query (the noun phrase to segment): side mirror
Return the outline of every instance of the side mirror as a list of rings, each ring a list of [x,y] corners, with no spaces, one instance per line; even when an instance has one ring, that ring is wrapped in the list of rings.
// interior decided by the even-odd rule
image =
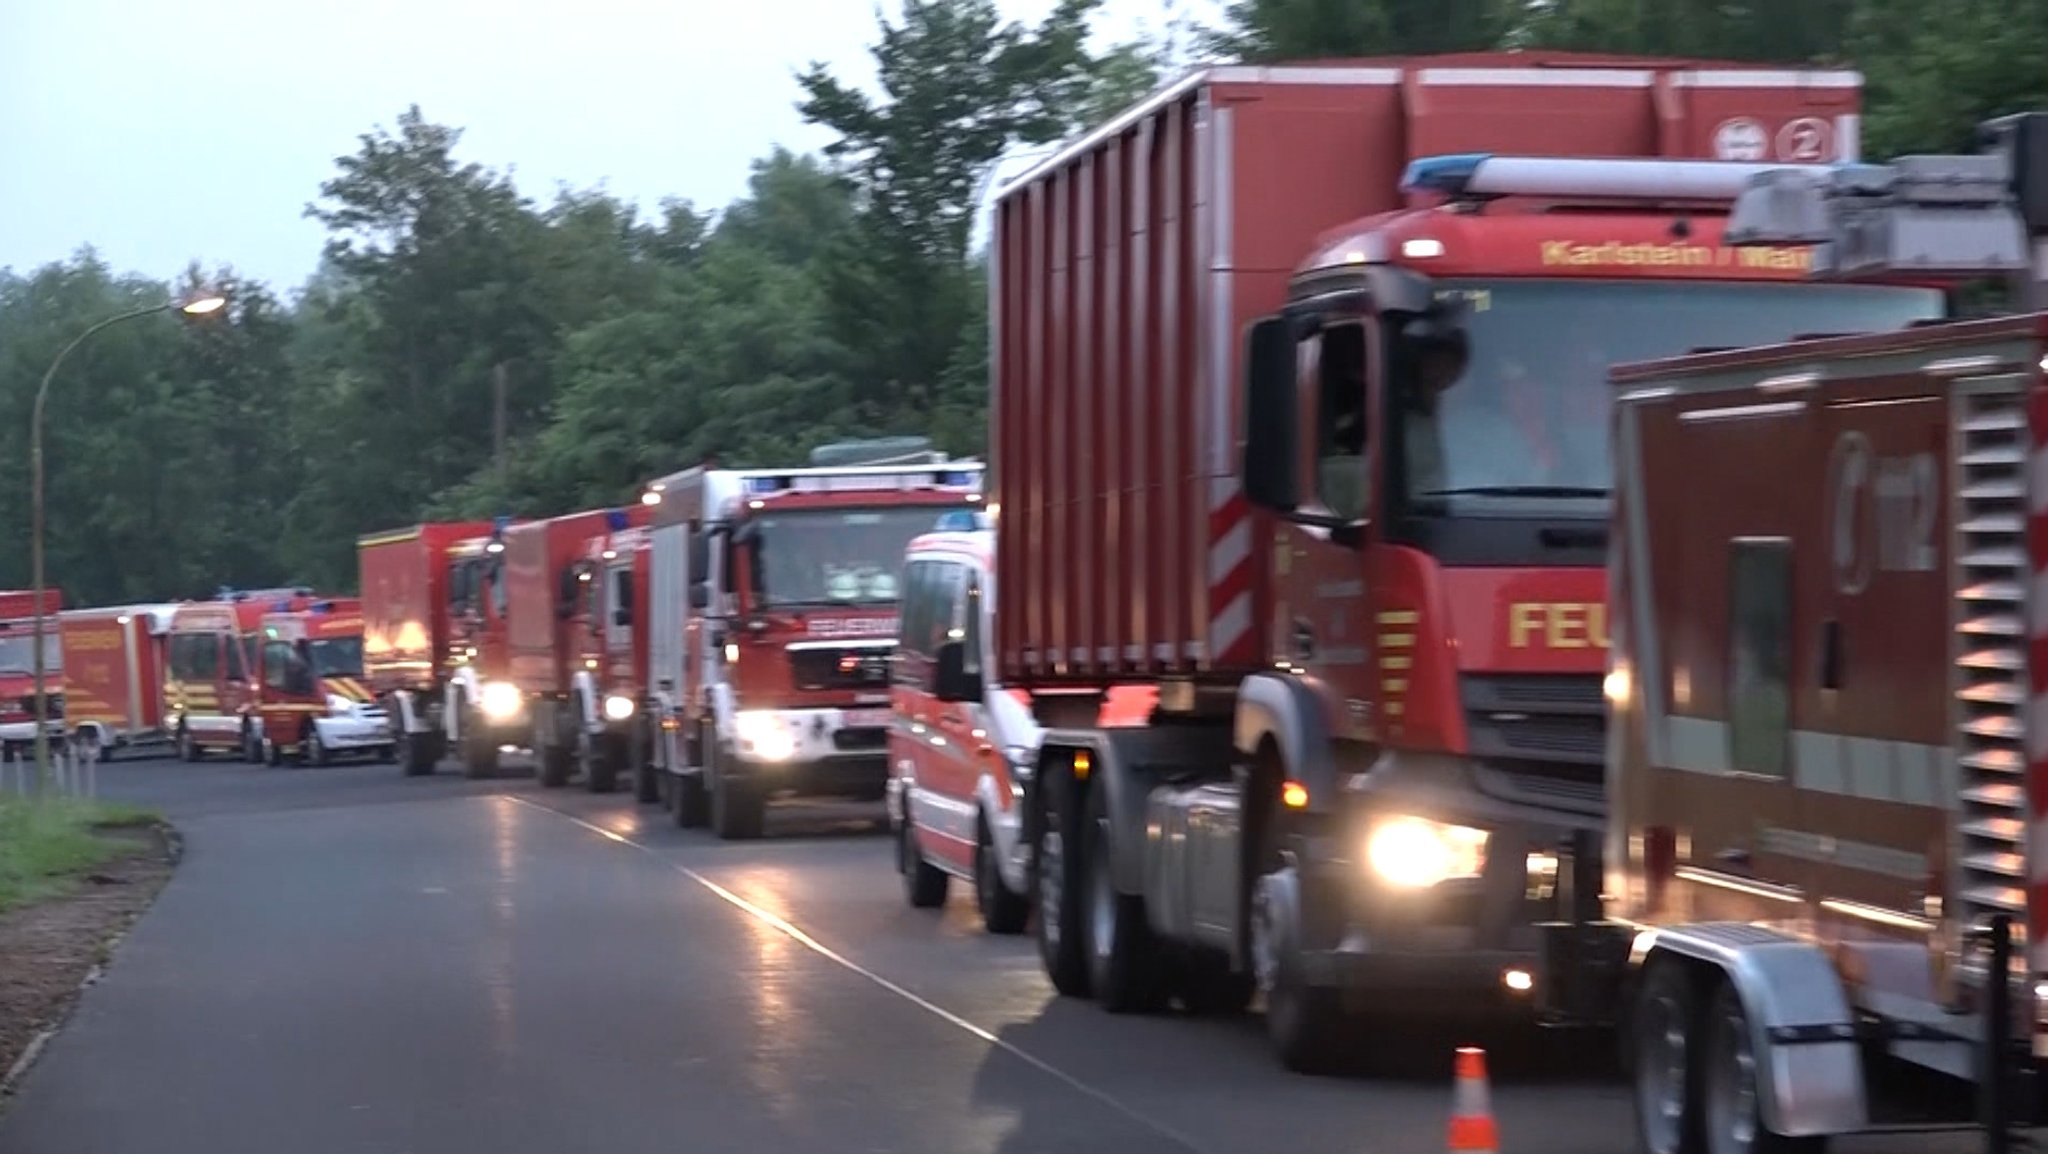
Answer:
[[[951,640],[942,644],[937,651],[933,693],[940,701],[964,703],[981,701],[983,695],[982,676],[978,673],[969,673],[966,669],[966,653],[964,640]]]
[[[631,606],[621,605],[614,608],[611,615],[611,620],[614,625],[622,627],[630,626],[633,622]]]
[[[689,591],[689,604],[691,608],[700,610],[708,608],[710,603],[710,590],[707,582],[700,581],[692,584]]]
[[[1242,461],[1241,478],[1246,497],[1252,504],[1284,514],[1291,513],[1300,505],[1296,472],[1298,453],[1296,348],[1290,323],[1284,317],[1269,317],[1256,322],[1250,330],[1246,363],[1247,440]]]

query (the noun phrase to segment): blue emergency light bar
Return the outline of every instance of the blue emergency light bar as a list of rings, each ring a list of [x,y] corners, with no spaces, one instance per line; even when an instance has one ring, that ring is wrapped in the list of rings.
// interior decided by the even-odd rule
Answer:
[[[745,477],[745,491],[750,494],[764,494],[777,492],[788,487],[788,478],[771,476]]]
[[[1524,157],[1472,153],[1419,158],[1408,165],[1401,182],[1402,191],[1433,191],[1456,199],[1509,196],[1734,201],[1758,174],[1802,165],[1667,159]]]
[[[290,611],[291,607],[289,600],[280,600],[272,604],[271,611],[280,613]]]
[[[316,614],[325,614],[333,611],[334,605],[332,601],[321,601],[313,604],[309,607],[310,611]]]
[[[627,515],[623,509],[614,508],[607,511],[606,518],[607,529],[611,532],[621,532],[628,528],[629,524]]]
[[[934,527],[935,532],[965,532],[977,530],[984,527],[976,510],[954,510],[941,514]]]
[[[973,484],[977,476],[973,471],[956,470],[940,473],[940,484],[944,486],[965,486]]]
[[[493,536],[502,536],[512,523],[513,517],[500,514],[493,519]]]

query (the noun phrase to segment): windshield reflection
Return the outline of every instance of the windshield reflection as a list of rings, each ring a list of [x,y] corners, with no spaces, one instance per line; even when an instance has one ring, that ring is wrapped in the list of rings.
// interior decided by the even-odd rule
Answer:
[[[899,599],[899,576],[910,540],[935,528],[941,509],[908,506],[888,509],[833,509],[767,514],[757,519],[754,540],[754,589],[765,605],[820,604],[891,604]]]

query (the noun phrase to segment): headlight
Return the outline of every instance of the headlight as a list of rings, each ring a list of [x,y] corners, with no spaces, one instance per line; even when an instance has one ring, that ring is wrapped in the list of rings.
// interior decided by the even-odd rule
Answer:
[[[736,736],[742,749],[765,761],[784,761],[795,754],[795,743],[779,716],[772,712],[762,711],[743,711],[735,715]]]
[[[618,695],[609,695],[604,699],[603,710],[605,717],[612,721],[622,721],[631,717],[635,710],[635,703],[631,698]]]
[[[511,720],[521,712],[523,705],[522,695],[515,685],[505,682],[487,682],[481,688],[479,700],[480,708],[487,718],[497,721]]]
[[[331,716],[340,717],[352,716],[354,710],[354,703],[348,699],[338,694],[330,694],[327,699],[328,711]]]
[[[1384,820],[1373,827],[1367,842],[1367,859],[1372,870],[1388,883],[1401,888],[1426,888],[1447,880],[1478,877],[1483,869],[1488,833],[1483,830],[1444,824],[1413,817],[1401,817]]]

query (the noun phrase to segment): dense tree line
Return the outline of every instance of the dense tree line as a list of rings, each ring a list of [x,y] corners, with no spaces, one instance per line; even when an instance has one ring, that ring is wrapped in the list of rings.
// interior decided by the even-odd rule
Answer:
[[[921,433],[959,454],[982,449],[987,335],[982,257],[971,246],[974,209],[995,161],[1019,145],[1044,144],[1100,120],[1194,58],[1276,60],[1540,46],[1787,63],[1854,63],[1867,73],[1867,152],[1963,149],[1980,117],[2048,102],[2048,0],[1234,0],[1220,29],[1189,29],[1168,0],[1142,40],[1091,51],[1086,33],[1101,0],[1063,0],[1036,25],[1002,20],[992,0],[903,0],[871,46],[883,96],[869,95],[816,66],[800,75],[802,115],[835,135],[822,157],[774,149],[755,163],[746,197],[718,211],[672,200],[650,217],[606,193],[569,191],[536,203],[504,175],[460,158],[461,133],[414,108],[361,138],[306,208],[329,232],[320,269],[294,300],[224,269],[191,268],[177,285],[117,273],[91,252],[38,270],[0,270],[0,520],[23,547],[0,550],[0,588],[27,584],[27,424],[35,383],[59,347],[93,320],[199,283],[227,285],[232,308],[202,325],[162,317],[109,330],[69,361],[48,413],[49,572],[74,603],[206,594],[219,583],[353,585],[356,534],[430,516],[546,513],[631,498],[637,482],[716,450],[731,463],[796,459],[808,446],[846,435]]]

